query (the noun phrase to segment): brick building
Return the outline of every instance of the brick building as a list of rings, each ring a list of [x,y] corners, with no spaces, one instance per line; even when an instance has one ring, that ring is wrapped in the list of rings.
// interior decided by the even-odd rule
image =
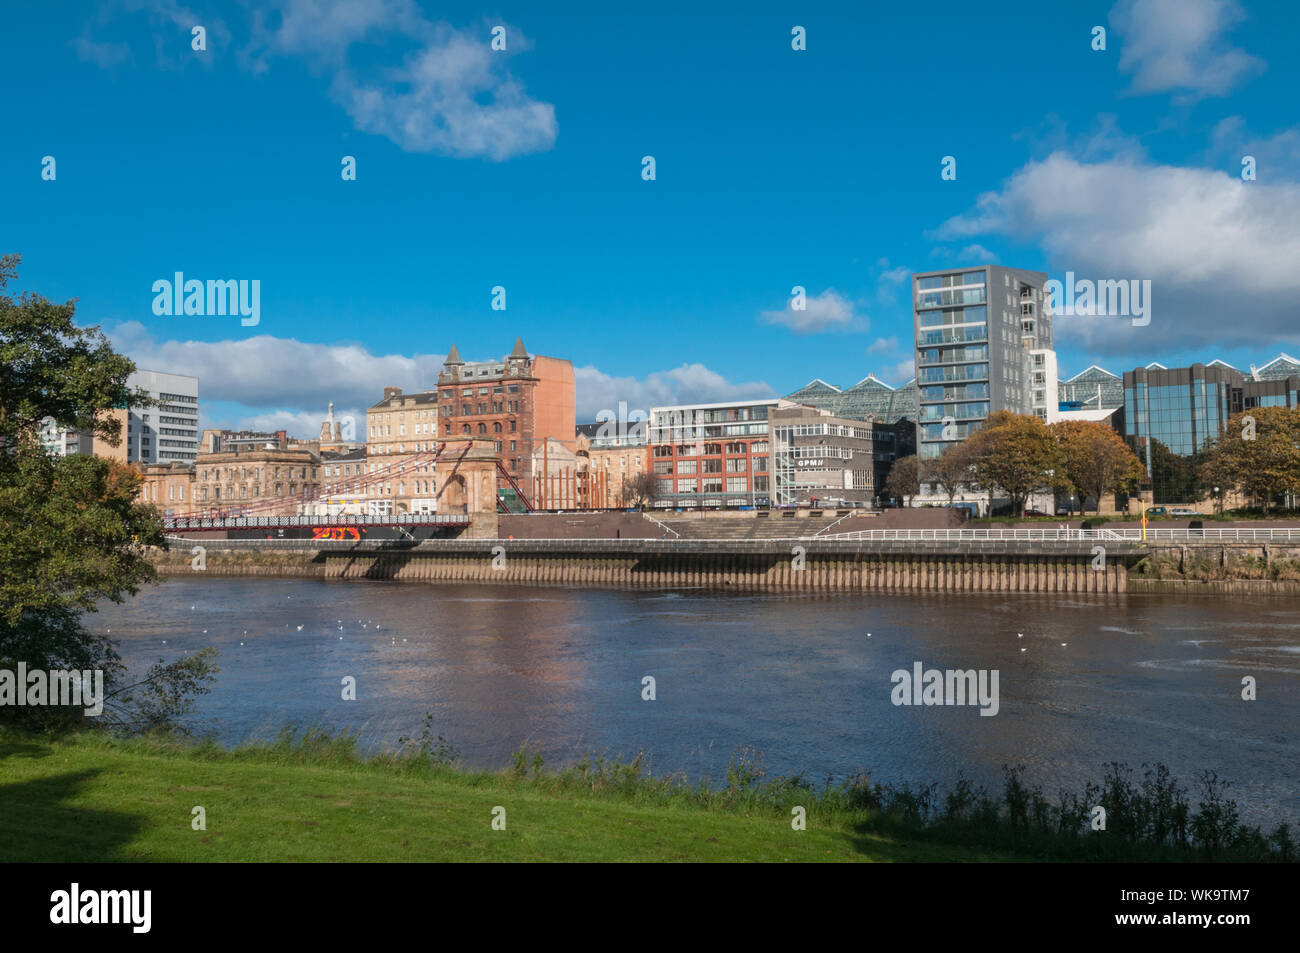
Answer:
[[[771,502],[771,455],[768,417],[777,406],[794,405],[778,399],[651,407],[648,431],[648,459],[659,484],[653,503],[655,507],[709,508],[767,505]]]
[[[439,396],[438,421],[443,437],[477,436],[493,440],[499,460],[531,499],[535,486],[532,470],[533,453],[550,437],[570,451],[575,451],[575,400],[573,367],[571,361],[527,353],[521,339],[517,338],[513,349],[503,360],[464,363],[453,343],[438,379]]]

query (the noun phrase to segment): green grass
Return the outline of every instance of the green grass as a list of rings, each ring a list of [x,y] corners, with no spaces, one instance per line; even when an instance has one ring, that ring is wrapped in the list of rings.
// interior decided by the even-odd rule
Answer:
[[[703,798],[698,790],[635,781],[630,766],[605,765],[597,780],[583,772],[554,775],[531,772],[525,759],[517,759],[516,771],[467,773],[425,759],[357,758],[352,741],[311,735],[293,742],[226,750],[217,746],[156,739],[117,739],[98,733],[56,739],[0,729],[0,861],[973,861],[1010,859],[1005,853],[893,837],[863,830],[848,813],[818,810],[813,792],[791,789],[792,803],[809,803],[807,830],[793,831],[788,809],[780,810],[769,800],[749,801],[732,786]],[[197,804],[206,810],[207,831],[191,829],[191,811]],[[492,830],[492,810],[506,808],[506,830]]]

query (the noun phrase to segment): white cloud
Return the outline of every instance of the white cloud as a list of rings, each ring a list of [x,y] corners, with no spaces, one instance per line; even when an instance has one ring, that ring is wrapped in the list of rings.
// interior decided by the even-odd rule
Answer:
[[[284,0],[279,5],[281,20],[278,29],[268,29],[263,18],[258,20],[248,58],[256,72],[267,70],[272,54],[303,56],[317,69],[331,75],[330,92],[361,131],[384,136],[408,151],[499,160],[552,148],[558,135],[554,106],[531,98],[504,66],[509,55],[531,48],[531,42],[518,29],[505,24],[507,51],[492,51],[489,26],[463,30],[427,20],[416,5],[408,0],[382,0],[373,4],[356,4],[340,0]],[[366,57],[350,57],[353,46],[385,47],[386,52],[395,45],[412,47],[399,65],[367,70],[358,64]]]
[[[887,338],[877,338],[867,349],[868,353],[876,354],[897,351],[899,344],[897,337],[892,335]]]
[[[700,363],[690,363],[670,370],[654,372],[643,378],[611,376],[590,365],[575,368],[577,422],[592,422],[601,410],[618,411],[620,401],[626,403],[628,410],[647,410],[651,407],[686,403],[769,398],[777,395],[770,386],[760,381],[735,383]]]
[[[266,335],[213,342],[158,340],[139,322],[125,322],[107,330],[115,347],[134,361],[139,368],[199,376],[200,407],[206,421],[215,426],[273,431],[282,428],[297,436],[315,438],[330,403],[334,401],[336,418],[355,415],[357,435],[364,432],[364,410],[381,399],[384,386],[397,386],[408,392],[435,388],[445,355],[376,355],[357,344],[320,344]],[[639,377],[609,375],[590,365],[575,368],[576,420],[591,421],[602,408],[617,411],[620,400],[626,402],[629,410],[668,404],[774,397],[773,389],[762,381],[733,382],[698,362]],[[218,403],[236,405],[229,408],[212,406]]]
[[[214,342],[169,340],[157,341],[140,322],[126,322],[108,331],[116,347],[142,368],[199,376],[201,401],[230,401],[258,411],[302,411],[314,416],[317,428],[330,400],[339,405],[367,407],[381,399],[384,386],[400,386],[406,391],[434,386],[444,355],[374,355],[361,345],[325,345],[265,335]]]
[[[1111,10],[1110,23],[1121,40],[1120,71],[1133,74],[1132,90],[1137,93],[1183,91],[1181,100],[1190,101],[1207,96],[1223,96],[1243,80],[1264,70],[1264,62],[1229,44],[1225,34],[1245,17],[1237,0],[1122,0]]]
[[[251,11],[249,38],[236,57],[242,69],[267,75],[276,59],[297,58],[327,82],[330,96],[342,107],[359,131],[386,137],[404,150],[464,158],[481,157],[496,161],[553,148],[558,132],[554,105],[532,98],[505,66],[510,57],[532,46],[519,30],[505,23],[507,51],[492,51],[490,24],[461,29],[428,19],[414,0],[277,0],[266,9]],[[185,31],[183,49],[188,53],[188,32],[193,25],[207,26],[210,55],[197,57],[207,65],[219,51],[232,47],[225,23],[197,15],[174,0],[117,0],[102,8],[97,23],[101,31],[120,15],[143,15],[149,20],[160,62],[166,63],[178,29]],[[88,29],[74,42],[80,57],[105,67],[124,61],[131,54],[127,44],[103,42]]]
[[[971,244],[961,249],[958,253],[958,258],[970,264],[982,264],[993,263],[997,261],[996,257],[990,250],[979,244]]]
[[[866,320],[854,314],[853,303],[832,289],[827,289],[819,295],[806,297],[803,310],[795,310],[793,297],[787,301],[784,310],[762,312],[761,316],[764,323],[785,326],[799,334],[819,333],[827,331],[857,329]]]
[[[1221,342],[1239,347],[1297,339],[1294,302],[1300,294],[1300,274],[1293,265],[1300,257],[1300,186],[1287,182],[1246,182],[1220,171],[1117,160],[1088,164],[1057,152],[1018,170],[999,191],[980,195],[972,212],[949,220],[937,232],[943,238],[999,233],[1047,249],[1057,279],[1067,271],[1092,279],[1151,279],[1152,287],[1151,324],[1139,328],[1120,318],[1057,318],[1056,338],[1073,338],[1104,351],[1150,350],[1157,338],[1166,345],[1195,346]]]
[[[1233,115],[1218,122],[1211,131],[1211,141],[1206,153],[1206,160],[1235,174],[1240,175],[1242,158],[1249,155],[1256,160],[1256,178],[1266,181],[1282,178],[1294,181],[1300,173],[1300,126],[1286,128],[1267,138],[1254,135],[1248,130],[1242,117]]]
[[[915,363],[913,358],[897,363],[893,368],[886,372],[886,377],[893,381],[896,385],[904,383],[912,379],[915,375]]]
[[[95,32],[101,33],[122,15],[144,18],[148,22],[157,64],[167,68],[180,68],[192,64],[208,67],[230,46],[231,35],[224,20],[199,13],[175,0],[110,0],[99,7],[93,22]],[[103,68],[110,68],[133,59],[130,45],[124,41],[103,41],[92,35],[92,24],[88,23],[73,44],[79,58]],[[206,50],[192,51],[192,31],[196,26],[204,29]],[[133,29],[130,36],[137,37],[143,32]]]

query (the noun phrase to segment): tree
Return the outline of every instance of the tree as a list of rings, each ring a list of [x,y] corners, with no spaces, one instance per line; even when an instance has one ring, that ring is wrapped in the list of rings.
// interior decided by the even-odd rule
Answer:
[[[1060,485],[1061,454],[1056,442],[1043,421],[1035,415],[1019,415],[1006,411],[998,411],[989,415],[982,428],[967,439],[974,477],[982,486],[1001,489],[1010,497],[1013,515],[1020,515],[1030,494],[1045,487]]]
[[[937,485],[946,496],[948,506],[951,507],[957,494],[963,486],[970,488],[974,483],[970,450],[966,442],[949,445],[939,456],[924,460],[921,465],[921,481]]]
[[[659,489],[659,481],[652,472],[644,471],[624,478],[623,487],[623,496],[630,505],[642,507],[657,497]]]
[[[91,455],[52,456],[39,442],[39,423],[48,416],[59,425],[93,432],[112,445],[120,442],[120,426],[103,412],[141,401],[125,384],[134,364],[114,351],[98,328],[80,328],[73,322],[74,302],[58,305],[30,293],[12,299],[3,292],[17,271],[18,256],[0,257],[0,669],[12,670],[21,661],[31,670],[102,670],[106,692],[124,704],[130,701],[120,682],[125,672],[112,641],[86,631],[80,617],[104,598],[118,603],[158,577],[143,547],[165,545],[157,510],[135,501],[141,478],[133,468]],[[188,698],[187,677],[203,685],[214,670],[204,658],[196,664],[192,658],[152,670],[132,709],[118,709],[118,724],[138,723],[138,715],[157,724],[160,711],[180,711],[184,706],[166,685],[179,686]],[[0,718],[51,729],[81,722],[81,709],[2,706]],[[157,692],[179,704],[157,704]]]
[[[1282,407],[1257,407],[1233,416],[1228,422],[1222,435],[1205,450],[1200,470],[1200,478],[1235,487],[1261,501],[1266,514],[1276,496],[1300,488],[1300,410]]]
[[[921,470],[918,458],[915,454],[897,458],[890,469],[883,487],[888,496],[900,498],[905,506],[920,492],[920,480]]]
[[[1081,511],[1089,496],[1095,497],[1098,515],[1103,496],[1120,492],[1133,492],[1145,473],[1145,468],[1117,432],[1107,424],[1091,421],[1061,421],[1048,427],[1061,451],[1061,474],[1068,485],[1081,499]]]

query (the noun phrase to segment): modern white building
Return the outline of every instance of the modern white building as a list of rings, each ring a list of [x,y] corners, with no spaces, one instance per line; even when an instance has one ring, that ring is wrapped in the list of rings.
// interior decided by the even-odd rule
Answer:
[[[194,463],[199,450],[198,402],[199,398],[199,381],[197,377],[139,369],[128,378],[128,387],[145,389],[158,404],[150,407],[130,407],[126,437],[128,461],[147,464]]]

